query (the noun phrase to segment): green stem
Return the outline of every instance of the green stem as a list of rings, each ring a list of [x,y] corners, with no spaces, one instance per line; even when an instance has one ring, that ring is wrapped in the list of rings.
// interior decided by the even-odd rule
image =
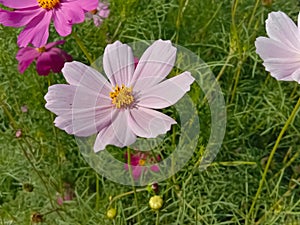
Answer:
[[[130,192],[126,192],[118,195],[113,198],[112,199],[109,204],[109,207],[107,208],[110,208],[113,202],[120,198],[121,198],[128,195],[134,194],[134,191],[128,191]],[[141,189],[136,189],[135,191],[136,193],[144,191],[148,191],[147,188],[143,188]]]
[[[259,197],[262,190],[263,185],[265,181],[267,173],[272,161],[273,157],[275,153],[284,134],[288,127],[294,119],[298,110],[300,106],[300,99],[299,97],[298,101],[289,117],[286,122],[280,133],[272,150],[269,157],[261,179],[255,196],[248,214],[248,218],[251,215],[254,209],[254,207],[258,198]]]
[[[73,30],[72,35],[74,38],[77,44],[80,48],[88,60],[91,65],[94,61],[90,55],[88,51],[81,40],[76,33],[76,31],[75,33]]]
[[[132,185],[135,201],[138,212],[139,210],[139,206],[138,201],[137,194],[135,186],[135,184],[132,171],[131,160],[131,154],[129,146],[127,149],[127,161],[129,169]],[[141,221],[140,214],[137,214],[139,224],[141,225]]]
[[[159,211],[157,211],[156,214],[156,221],[155,225],[159,225]]]

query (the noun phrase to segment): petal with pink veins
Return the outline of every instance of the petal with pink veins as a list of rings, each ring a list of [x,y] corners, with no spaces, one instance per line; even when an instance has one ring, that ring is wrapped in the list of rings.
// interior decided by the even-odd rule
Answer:
[[[105,48],[103,59],[103,61],[104,71],[114,87],[117,83],[120,87],[123,84],[128,87],[132,78],[132,76],[134,72],[134,58],[132,50],[129,46],[118,41],[114,42],[116,43],[110,44]]]
[[[19,69],[20,73],[24,73],[24,72],[34,60],[38,57],[40,53],[34,48],[28,47],[24,47],[26,48],[21,48],[18,52],[16,56],[16,58],[19,62],[18,67],[18,71]]]
[[[25,0],[27,1],[21,0],[0,0],[0,4],[2,4],[7,7],[15,9],[20,9],[27,8],[31,7],[38,6],[38,4],[37,0]]]
[[[140,96],[141,96],[138,100],[138,106],[149,108],[160,109],[170,106],[174,104],[183,97],[184,94],[190,90],[190,85],[196,80],[191,76],[190,72],[185,72],[172,78],[171,78],[164,81],[155,86],[140,92]]]
[[[77,2],[61,2],[61,6],[62,10],[59,12],[64,14],[66,19],[65,23],[69,23],[74,24],[81,23],[84,21],[85,17],[84,11],[83,10]]]
[[[80,86],[85,87],[96,93],[100,93],[99,92],[103,93],[103,98],[111,100],[109,96],[109,94],[112,90],[112,86],[111,85],[104,77],[101,73],[91,67],[84,64],[80,62],[74,61],[73,62],[69,62],[65,63],[64,67],[62,70],[64,76],[68,83],[72,85]]]
[[[267,33],[270,38],[278,41],[284,43],[291,48],[293,48],[300,49],[300,34],[298,29],[295,23],[284,13],[279,11],[280,12],[274,12],[270,13],[267,20],[266,21],[266,29]]]
[[[138,136],[146,138],[154,138],[161,134],[165,134],[168,130],[170,130],[172,124],[176,124],[176,121],[170,117],[160,112],[151,109],[140,107],[139,108],[135,108],[130,110],[130,115],[128,123],[133,132]]]
[[[174,65],[176,57],[176,48],[172,46],[171,41],[166,41],[158,40],[153,43],[143,54],[139,61],[133,76],[130,86],[133,86],[136,91],[144,90],[152,87],[163,80],[171,71]]]
[[[27,43],[31,43],[36,47],[41,47],[45,45],[48,39],[49,35],[49,27],[52,15],[52,13],[51,12],[47,12],[43,14],[40,14],[33,19],[30,23],[26,25],[25,29],[22,31],[18,37],[18,45],[21,47],[25,47],[29,44]]]
[[[94,146],[94,151],[97,152],[103,150],[104,150],[107,145],[114,145],[118,147],[123,147],[128,146],[134,143],[136,139],[136,136],[132,131],[128,125],[128,110],[121,111],[119,110],[112,110],[111,114],[111,118],[112,124],[103,129],[98,133]]]
[[[44,14],[44,10],[40,8],[36,8],[38,9],[21,10],[23,11],[18,10],[14,11],[9,11],[1,9],[0,10],[0,24],[4,25],[5,26],[17,27],[21,27],[26,25],[36,17],[40,15],[41,13],[42,15]]]

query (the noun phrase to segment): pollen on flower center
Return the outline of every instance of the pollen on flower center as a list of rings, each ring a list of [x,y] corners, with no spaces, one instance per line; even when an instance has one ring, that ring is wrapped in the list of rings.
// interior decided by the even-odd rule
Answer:
[[[98,13],[98,11],[99,10],[95,9],[89,12],[93,15],[94,15]]]
[[[110,94],[110,98],[112,99],[112,103],[117,107],[115,108],[125,108],[129,106],[133,103],[134,99],[134,98],[132,94],[132,88],[128,88],[123,83],[121,87],[120,88],[117,84],[116,86]]]
[[[36,48],[36,50],[40,53],[42,53],[46,51],[46,48],[44,47],[39,47],[41,48]]]
[[[60,0],[37,0],[38,3],[40,7],[45,8],[43,9],[48,9],[48,10],[52,9],[60,3]]]
[[[146,162],[146,160],[142,159],[139,160],[139,165],[142,166],[144,166]]]

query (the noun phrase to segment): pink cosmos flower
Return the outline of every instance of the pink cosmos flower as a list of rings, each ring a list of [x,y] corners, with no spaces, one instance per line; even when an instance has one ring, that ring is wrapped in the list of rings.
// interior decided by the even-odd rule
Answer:
[[[130,164],[132,167],[132,175],[135,180],[139,179],[142,174],[146,172],[147,172],[148,168],[144,166],[154,164],[160,161],[161,159],[159,155],[156,156],[156,158],[151,156],[150,153],[146,152],[144,152],[136,151],[135,153],[131,153],[130,156]],[[159,172],[160,168],[156,165],[152,165],[150,168],[151,171],[155,172]],[[128,155],[126,151],[125,155],[125,159],[127,163],[128,157]],[[125,164],[125,169],[128,170],[129,170],[128,164]]]
[[[53,46],[65,44],[64,40],[59,41],[53,42],[48,44],[43,47],[39,48],[28,47],[22,48],[17,52],[16,58],[19,62],[18,68],[21,73],[25,73],[24,72],[35,59],[36,61],[36,68],[39,75],[48,75],[52,71],[55,73],[61,72],[65,62],[72,61],[72,57],[68,54],[62,50]]]
[[[281,12],[271,12],[266,21],[266,30],[269,38],[265,37],[258,37],[255,43],[256,51],[263,60],[263,65],[265,66],[266,70],[270,72],[272,76],[278,80],[291,81],[296,81],[300,84],[300,29],[285,13]],[[300,22],[300,14],[299,12],[298,21],[298,26]]]
[[[70,134],[78,136],[85,137],[98,133],[94,145],[94,152],[104,150],[107,145],[114,145],[120,147],[128,146],[132,144],[136,141],[137,136],[147,138],[154,138],[161,134],[166,133],[176,121],[168,116],[153,109],[162,109],[176,103],[189,89],[194,80],[189,71],[168,79],[164,80],[173,68],[176,57],[176,48],[172,46],[170,41],[157,40],[144,53],[140,59],[135,70],[133,52],[129,46],[118,41],[106,47],[103,58],[103,67],[108,79],[94,69],[79,62],[66,63],[62,71],[64,76],[69,84],[59,84],[50,86],[48,92],[45,97],[46,102],[46,108],[55,113],[57,116],[54,122],[56,126]]]
[[[101,2],[100,1],[96,9],[93,10],[86,13],[86,19],[93,19],[94,21],[95,26],[99,26],[103,23],[104,19],[108,18],[109,14],[110,14],[109,5],[109,4]]]
[[[98,4],[98,0],[0,0],[0,3],[7,7],[15,9],[11,11],[0,9],[0,24],[13,27],[25,27],[18,37],[18,45],[21,47],[25,47],[30,43],[36,47],[44,46],[47,42],[49,34],[49,25],[53,19],[55,29],[60,36],[68,36],[72,31],[72,25],[83,22],[85,18],[85,12],[90,11],[96,8]]]

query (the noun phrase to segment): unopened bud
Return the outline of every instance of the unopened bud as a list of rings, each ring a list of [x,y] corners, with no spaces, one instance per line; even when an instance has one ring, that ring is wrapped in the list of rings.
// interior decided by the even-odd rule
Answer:
[[[149,203],[150,207],[154,210],[158,210],[162,207],[163,203],[163,200],[161,196],[156,195],[152,197],[151,197],[149,201]]]
[[[107,217],[110,219],[114,219],[115,217],[117,212],[115,208],[112,208],[108,210],[107,213]]]

